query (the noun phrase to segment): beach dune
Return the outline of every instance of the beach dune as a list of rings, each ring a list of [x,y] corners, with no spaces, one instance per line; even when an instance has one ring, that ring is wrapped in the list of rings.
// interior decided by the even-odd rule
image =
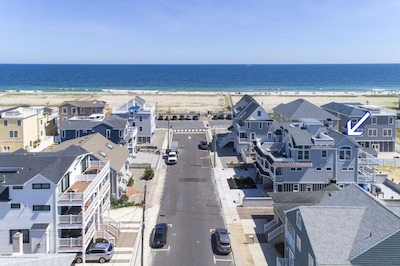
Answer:
[[[164,113],[168,111],[176,113],[207,113],[228,112],[229,108],[240,100],[244,94],[232,93],[218,93],[212,92],[206,93],[202,92],[178,93],[165,92],[150,93],[144,91],[136,93],[124,92],[69,93],[41,92],[8,92],[0,93],[0,108],[3,109],[9,107],[21,105],[57,107],[64,101],[71,100],[90,100],[95,99],[107,102],[111,109],[120,106],[133,97],[138,96],[144,99],[146,103],[156,105],[157,113]],[[272,112],[273,108],[282,103],[287,103],[299,98],[305,99],[318,106],[334,101],[339,102],[358,102],[365,104],[379,106],[387,108],[396,109],[399,107],[399,96],[394,94],[354,93],[342,93],[334,92],[314,93],[310,92],[304,93],[299,92],[295,93],[291,92],[279,92],[275,93],[247,93],[256,99],[258,103],[264,107],[267,112]]]

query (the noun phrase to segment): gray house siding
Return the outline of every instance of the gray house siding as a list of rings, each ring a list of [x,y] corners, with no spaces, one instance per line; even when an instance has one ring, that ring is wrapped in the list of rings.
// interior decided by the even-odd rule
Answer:
[[[400,239],[400,234],[398,231],[397,233],[378,244],[352,260],[351,261],[352,265],[374,266],[379,265],[400,265],[399,247]]]
[[[290,224],[294,231],[294,241],[295,249],[294,254],[295,258],[294,262],[294,266],[301,266],[308,265],[308,259],[309,253],[313,258],[315,263],[315,256],[312,250],[311,244],[306,230],[304,226],[300,222],[301,226],[300,228],[296,222],[298,209],[294,209],[286,213],[287,224]],[[288,248],[288,244],[285,240],[285,257],[289,259]],[[296,239],[299,239],[301,244],[299,246]]]

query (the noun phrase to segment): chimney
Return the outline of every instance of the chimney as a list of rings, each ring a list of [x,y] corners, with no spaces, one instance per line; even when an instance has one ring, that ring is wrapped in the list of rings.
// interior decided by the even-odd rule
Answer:
[[[14,256],[15,255],[23,254],[23,234],[20,232],[16,232],[12,237],[12,242],[13,248],[12,252]]]

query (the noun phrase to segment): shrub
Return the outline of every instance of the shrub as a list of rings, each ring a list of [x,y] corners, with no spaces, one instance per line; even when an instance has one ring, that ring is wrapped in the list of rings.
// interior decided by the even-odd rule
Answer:
[[[154,173],[153,169],[149,168],[146,168],[144,172],[143,179],[148,180],[152,179],[154,177]]]

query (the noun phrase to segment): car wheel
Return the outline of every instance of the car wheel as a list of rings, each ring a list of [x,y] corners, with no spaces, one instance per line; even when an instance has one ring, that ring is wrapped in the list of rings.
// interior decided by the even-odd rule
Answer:
[[[75,262],[78,263],[82,263],[83,259],[82,261],[82,258],[79,257],[75,259]]]
[[[106,259],[102,257],[99,259],[99,263],[103,263],[106,262]]]

